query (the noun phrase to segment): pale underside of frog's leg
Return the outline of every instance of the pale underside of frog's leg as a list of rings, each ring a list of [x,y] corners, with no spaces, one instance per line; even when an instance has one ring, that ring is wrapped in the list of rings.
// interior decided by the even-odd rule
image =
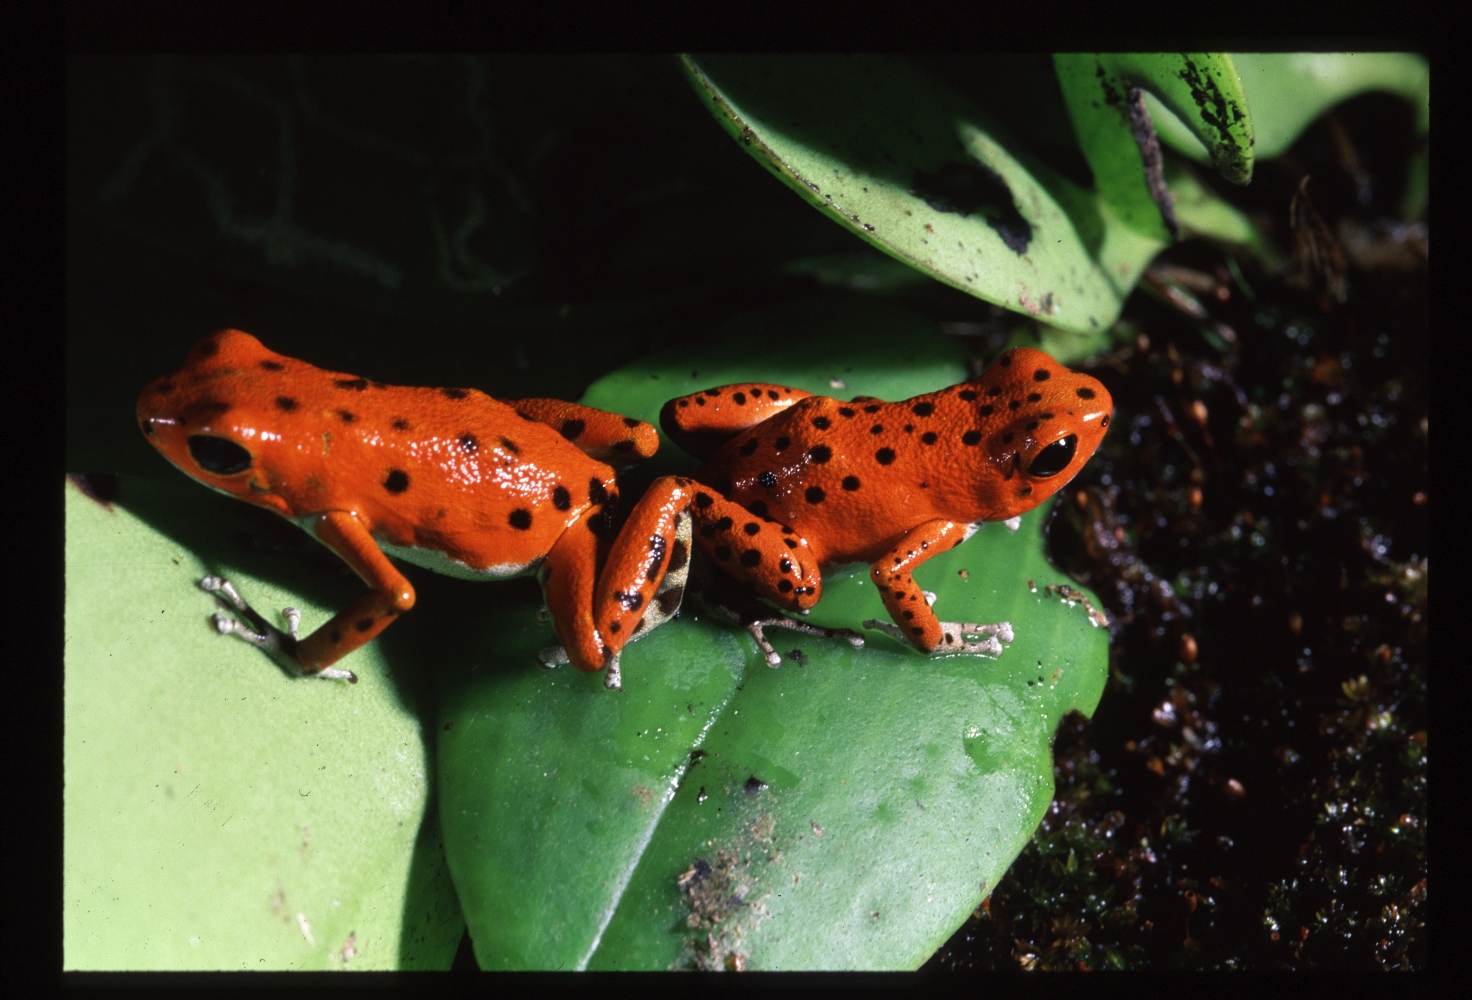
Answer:
[[[357,677],[349,670],[329,666],[313,671],[306,669],[297,658],[300,611],[293,607],[284,608],[282,614],[288,628],[284,633],[270,624],[246,602],[230,582],[220,577],[211,575],[200,580],[200,587],[231,607],[249,620],[254,628],[224,614],[217,613],[211,617],[216,629],[221,635],[234,634],[256,646],[268,655],[276,663],[293,676],[344,679],[356,684]]]

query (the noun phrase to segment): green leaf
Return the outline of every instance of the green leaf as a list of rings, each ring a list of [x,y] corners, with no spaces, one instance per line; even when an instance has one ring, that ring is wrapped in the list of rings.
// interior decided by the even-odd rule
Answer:
[[[929,659],[872,631],[865,647],[768,630],[779,651],[801,647],[807,666],[792,656],[772,671],[744,632],[713,623],[695,607],[623,651],[623,692],[606,692],[599,675],[537,669],[535,652],[554,641],[550,627],[535,623],[536,600],[505,604],[479,623],[485,639],[443,679],[439,733],[440,791],[447,857],[482,968],[657,968],[743,964],[747,968],[913,968],[921,964],[995,886],[1040,819],[1052,794],[1050,739],[1060,716],[1071,709],[1093,712],[1107,672],[1107,633],[1043,589],[1065,579],[1041,557],[1042,509],[1025,516],[1017,533],[995,524],[916,573],[950,619],[1013,622],[1018,639],[996,660],[973,656]],[[888,302],[817,300],[748,315],[708,338],[623,368],[591,387],[582,402],[651,420],[669,397],[724,382],[761,378],[834,395],[902,398],[964,378],[961,350],[925,319]],[[863,618],[886,616],[864,567],[829,573],[812,624],[859,629]],[[654,471],[690,470],[695,463],[666,441]]]
[[[1399,95],[1415,106],[1417,135],[1426,135],[1429,130],[1429,67],[1424,57],[1409,53],[1244,53],[1232,55],[1252,117],[1256,157],[1265,158],[1280,156],[1312,122],[1336,105],[1359,94],[1379,90]],[[1146,98],[1161,141],[1198,162],[1208,161],[1206,149],[1187,126],[1151,97]]]
[[[236,638],[218,635],[208,619],[216,603],[196,585],[202,575],[223,570],[263,611],[295,604],[309,627],[361,584],[327,568],[304,567],[305,589],[274,586],[260,574],[282,556],[243,554],[227,539],[255,522],[238,520],[241,512],[260,513],[176,476],[165,483],[123,478],[118,501],[107,507],[67,484],[63,963],[68,970],[449,968],[463,928],[440,845],[437,816],[428,810],[432,752],[380,647],[362,650],[351,662],[362,681],[356,685],[288,678],[258,651]]]
[[[1246,184],[1251,178],[1253,155],[1252,123],[1231,58],[1224,55],[1171,53],[1167,54],[1060,54],[1053,56],[1060,85],[1082,150],[1091,167],[1100,198],[1127,227],[1162,242],[1170,237],[1146,180],[1146,170],[1129,111],[1129,94],[1133,87],[1158,96],[1159,102],[1175,111],[1177,120],[1203,143],[1219,173],[1235,183]]]
[[[1055,173],[980,109],[932,77],[897,58],[816,56],[685,56],[683,62],[695,88],[719,120],[763,165],[832,219],[890,255],[964,292],[1082,333],[1110,326],[1140,273],[1165,240],[1127,227],[1093,195]]]
[[[1252,112],[1257,156],[1268,159],[1283,154],[1311,123],[1340,103],[1367,91],[1383,91],[1402,97],[1414,106],[1416,134],[1423,137],[1429,134],[1429,66],[1424,57],[1411,53],[1246,53],[1233,55]],[[1209,160],[1206,149],[1179,120],[1147,93],[1146,100],[1161,141],[1186,156],[1203,163]],[[1423,147],[1412,154],[1400,210],[1401,217],[1414,220],[1424,213],[1427,197],[1428,155]]]

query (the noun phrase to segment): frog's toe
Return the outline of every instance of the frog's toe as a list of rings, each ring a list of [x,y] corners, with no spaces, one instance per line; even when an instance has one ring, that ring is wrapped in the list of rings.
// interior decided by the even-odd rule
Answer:
[[[1004,651],[1003,643],[1014,642],[1015,634],[1009,622],[984,624],[941,622],[941,641],[933,651],[931,655],[942,655],[954,653],[968,653],[999,657]],[[967,636],[976,637],[968,640]]]
[[[552,646],[542,649],[538,654],[538,659],[542,667],[549,670],[570,662],[569,658],[564,647],[560,646]]]
[[[265,645],[268,641],[268,636],[254,631],[242,623],[222,613],[215,613],[212,617],[212,621],[218,633],[222,635],[236,634],[257,645]]]

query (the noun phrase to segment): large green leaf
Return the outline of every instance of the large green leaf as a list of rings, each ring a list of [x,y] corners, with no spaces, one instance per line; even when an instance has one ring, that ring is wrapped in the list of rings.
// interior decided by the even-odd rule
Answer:
[[[721,123],[774,174],[840,224],[891,255],[961,290],[1071,330],[1088,331],[1113,323],[1122,301],[1161,242],[1137,235],[1101,210],[1096,198],[1048,168],[976,106],[900,58],[851,56],[686,56],[686,71]]]
[[[961,290],[1066,329],[1084,332],[1110,326],[1144,266],[1165,242],[1123,225],[1097,198],[1047,167],[986,113],[931,76],[897,58],[816,56],[702,56],[683,59],[688,74],[719,120],[767,168],[834,220],[889,254]]]
[[[1041,510],[1028,514],[1015,534],[995,524],[916,574],[948,616],[970,621],[1011,620],[1019,636],[1000,658],[926,658],[871,631],[865,648],[770,630],[779,650],[802,649],[806,667],[793,656],[771,671],[745,633],[712,623],[694,607],[623,652],[623,692],[607,692],[598,675],[537,669],[535,652],[553,641],[550,627],[535,623],[536,599],[508,603],[476,623],[480,645],[444,674],[439,732],[439,789],[448,860],[480,962],[484,968],[914,968],[923,962],[996,884],[1039,821],[1053,790],[1049,742],[1059,717],[1073,707],[1091,713],[1103,689],[1108,638],[1082,611],[1046,595],[1045,584],[1065,581],[1041,556]],[[748,315],[714,336],[640,361],[593,385],[583,402],[651,420],[668,397],[723,382],[762,378],[826,393],[901,398],[964,378],[961,353],[929,321],[889,303],[818,301]],[[812,623],[853,628],[885,611],[863,568],[830,574]],[[690,469],[695,463],[667,441],[650,472]]]
[[[203,574],[224,570],[262,610],[296,604],[310,627],[362,585],[327,566],[302,565],[297,587],[281,588],[261,577],[282,555],[241,552],[230,536],[254,531],[247,506],[216,496],[175,474],[163,482],[124,478],[117,503],[107,506],[67,485],[63,962],[67,970],[448,968],[463,930],[429,798],[432,751],[404,698],[412,696],[379,649],[364,649],[352,663],[362,681],[356,685],[290,679],[246,642],[216,634],[208,619],[215,602],[195,585]]]

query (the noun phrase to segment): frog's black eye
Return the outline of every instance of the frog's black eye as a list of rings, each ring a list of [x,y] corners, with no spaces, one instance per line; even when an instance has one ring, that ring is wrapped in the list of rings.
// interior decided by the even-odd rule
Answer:
[[[231,475],[251,468],[252,456],[247,450],[232,442],[221,438],[204,435],[195,435],[188,438],[188,447],[191,455],[203,470],[218,475]]]
[[[1068,466],[1076,452],[1077,435],[1070,435],[1044,448],[1032,461],[1027,471],[1032,477],[1045,478],[1056,475]]]

